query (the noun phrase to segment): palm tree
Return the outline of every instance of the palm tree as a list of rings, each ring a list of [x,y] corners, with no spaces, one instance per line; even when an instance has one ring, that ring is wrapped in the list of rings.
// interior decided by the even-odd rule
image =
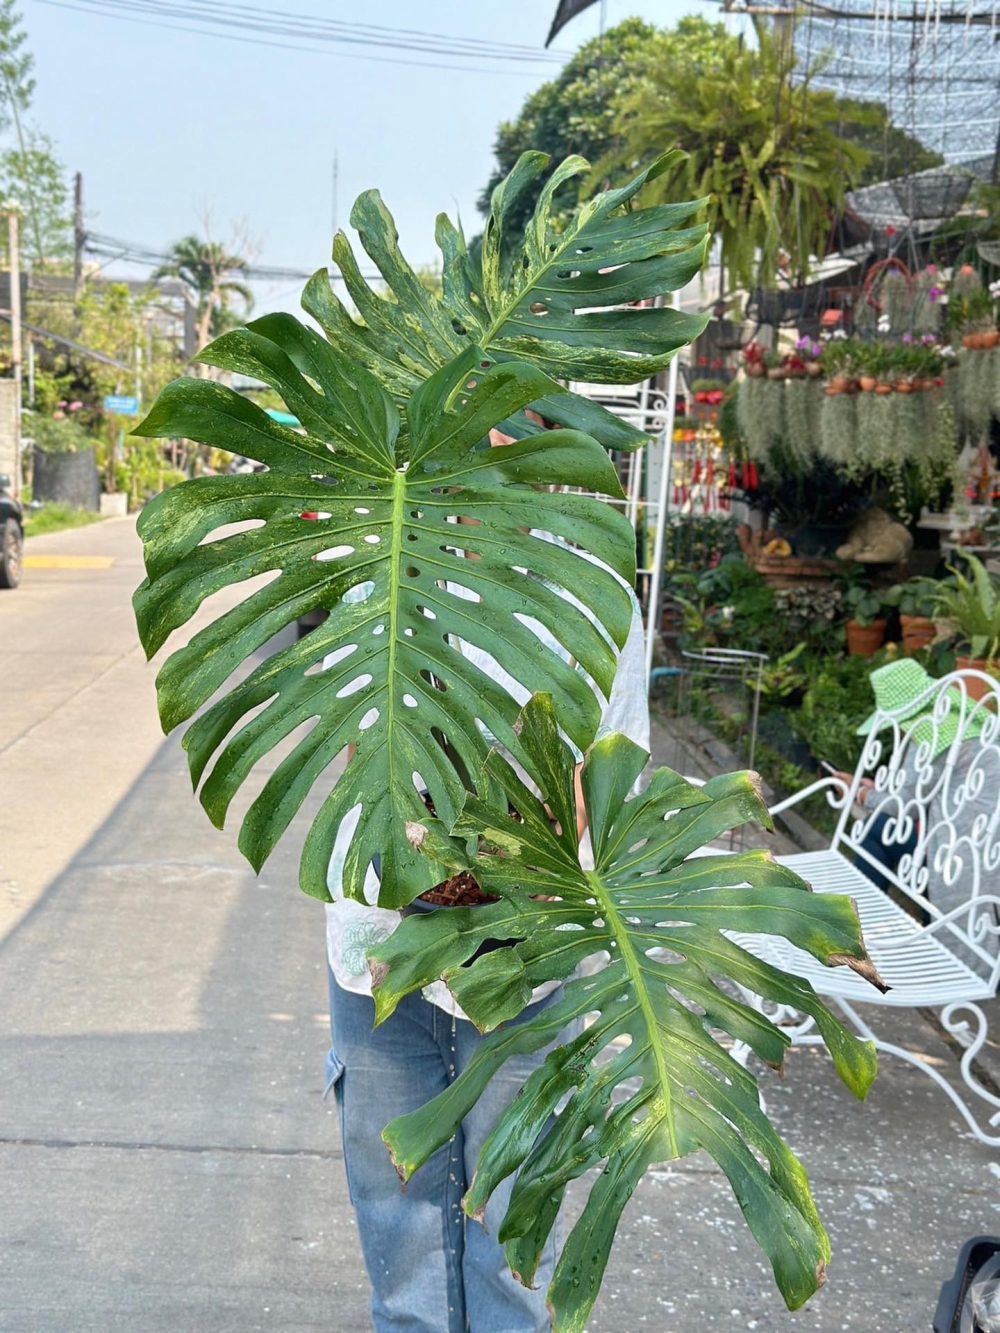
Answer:
[[[241,277],[246,277],[250,262],[240,255],[228,253],[224,245],[190,234],[172,245],[167,261],[155,271],[153,278],[176,277],[186,288],[185,298],[194,317],[194,347],[189,351],[195,356],[212,340],[247,316],[254,304],[253,293]],[[239,310],[234,305],[234,297],[241,303]]]

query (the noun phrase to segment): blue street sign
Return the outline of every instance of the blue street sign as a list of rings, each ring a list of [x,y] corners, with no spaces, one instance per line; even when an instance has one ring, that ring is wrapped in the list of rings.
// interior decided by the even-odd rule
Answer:
[[[110,414],[128,417],[137,417],[140,413],[140,407],[138,398],[133,396],[110,395],[105,397],[103,401],[104,410]]]

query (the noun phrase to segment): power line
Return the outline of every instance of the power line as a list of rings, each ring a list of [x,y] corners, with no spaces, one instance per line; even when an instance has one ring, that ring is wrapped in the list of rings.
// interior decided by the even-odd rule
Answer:
[[[183,5],[168,0],[37,0],[49,6],[132,23],[253,44],[271,48],[321,53],[324,47],[302,44],[302,40],[349,48],[358,47],[406,51],[418,54],[451,56],[466,63],[454,64],[431,60],[408,60],[396,55],[374,55],[351,49],[339,49],[332,53],[348,59],[454,71],[532,75],[562,58],[556,53],[535,51],[510,44],[478,43],[473,39],[450,39],[427,33],[402,40],[389,40],[369,25],[336,25],[334,21],[209,1],[189,0]],[[263,34],[256,37],[238,34],[233,28]],[[483,60],[501,61],[501,66],[481,64]],[[298,38],[298,42],[278,41],[275,37]],[[185,19],[194,25],[170,20]]]
[[[84,247],[88,254],[107,257],[148,267],[159,267],[171,261],[171,255],[140,243],[135,243],[99,233],[88,232]],[[252,264],[238,270],[249,279],[261,281],[305,281],[311,278],[316,270],[302,270],[290,267]],[[361,274],[366,281],[382,281],[382,275],[377,272]],[[335,281],[342,281],[340,273],[328,271],[328,276]]]

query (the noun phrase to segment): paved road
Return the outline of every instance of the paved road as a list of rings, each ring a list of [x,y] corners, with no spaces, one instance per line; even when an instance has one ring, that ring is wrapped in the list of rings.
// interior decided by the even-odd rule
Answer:
[[[0,596],[0,879],[5,886],[0,943],[0,1327],[3,1333],[247,1333],[251,1330],[366,1330],[367,1291],[344,1185],[335,1119],[320,1097],[326,1023],[320,909],[294,889],[294,852],[279,853],[257,881],[240,860],[232,833],[215,833],[192,800],[180,746],[157,736],[151,678],[132,639],[127,597],[140,574],[136,538],[126,520],[33,543],[32,552],[110,557],[104,569],[32,568],[19,592]],[[726,1186],[704,1158],[653,1173],[635,1195],[618,1240],[591,1333],[682,1332],[703,1328],[878,1333],[928,1328],[938,1288],[966,1235],[1000,1230],[1000,1160],[959,1133],[949,1105],[915,1069],[889,1061],[866,1107],[854,1105],[817,1052],[798,1052],[784,1080],[767,1079],[768,1106],[809,1168],[836,1253],[828,1287],[805,1312],[786,1316]],[[892,1020],[942,1070],[954,1070],[954,1056],[917,1017]]]

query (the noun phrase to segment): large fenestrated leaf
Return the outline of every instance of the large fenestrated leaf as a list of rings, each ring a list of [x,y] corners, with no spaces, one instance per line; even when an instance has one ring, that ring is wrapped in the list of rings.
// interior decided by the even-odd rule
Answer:
[[[480,908],[446,909],[408,919],[373,955],[378,1018],[384,1021],[404,995],[442,976],[474,1023],[491,1033],[463,1075],[423,1109],[393,1121],[383,1135],[405,1180],[450,1136],[504,1061],[564,1037],[504,1113],[483,1149],[465,1207],[476,1216],[501,1180],[521,1170],[500,1232],[513,1271],[530,1283],[569,1181],[604,1164],[560,1256],[549,1295],[557,1330],[580,1330],[596,1297],[621,1212],[647,1168],[705,1149],[727,1174],[751,1230],[767,1254],[788,1306],[799,1307],[822,1282],[830,1250],[802,1166],[761,1110],[756,1081],[719,1040],[723,1035],[747,1044],[770,1065],[779,1066],[790,1039],[717,978],[813,1016],[846,1085],[863,1098],[876,1072],[874,1048],[850,1035],[823,1006],[809,985],[750,955],[725,932],[781,935],[829,965],[848,964],[879,984],[865,953],[854,904],[848,897],[812,894],[800,878],[765,853],[695,855],[723,833],[750,819],[769,822],[754,774],[717,777],[699,789],[664,768],[641,797],[629,796],[648,756],[621,734],[597,741],[588,756],[582,778],[597,866],[591,873],[580,866],[574,804],[572,756],[559,741],[551,701],[536,696],[524,710],[520,740],[558,830],[544,807],[495,756],[486,761],[489,775],[505,788],[519,820],[469,797],[453,832],[483,837],[482,853],[470,864],[433,825],[410,828],[414,844],[456,869],[470,865],[482,887],[502,900]],[[600,972],[567,982],[563,997],[509,1032],[499,1025],[524,1011],[537,984],[569,975],[600,950],[610,956]],[[467,962],[485,939],[515,942]],[[592,1024],[566,1041],[565,1027],[595,1013]]]
[[[155,498],[139,519],[148,576],[134,598],[142,641],[150,656],[217,590],[271,572],[278,573],[168,658],[157,679],[161,719],[167,732],[202,711],[183,738],[204,808],[218,825],[253,768],[294,732],[295,745],[272,772],[244,818],[239,846],[257,869],[265,861],[313,786],[349,744],[358,748],[344,775],[326,796],[302,850],[301,885],[322,898],[334,835],[346,814],[361,806],[345,871],[344,891],[359,898],[371,857],[381,855],[383,906],[400,905],[431,885],[437,872],[407,844],[403,825],[423,812],[414,774],[420,776],[443,818],[453,819],[464,796],[463,778],[478,768],[487,750],[478,722],[516,753],[521,745],[513,730],[519,706],[507,688],[463,656],[462,643],[484,649],[524,688],[552,691],[566,732],[583,749],[593,737],[600,718],[600,700],[570,658],[608,695],[630,622],[634,543],[629,522],[611,505],[576,494],[548,493],[539,488],[554,483],[620,496],[618,479],[603,447],[581,432],[559,430],[491,450],[489,430],[531,401],[561,392],[544,372],[519,362],[499,363],[474,347],[433,375],[406,404],[404,432],[396,406],[375,378],[290,316],[273,316],[218,339],[206,359],[273,384],[305,430],[296,434],[219,382],[181,379],[164,391],[138,432],[150,436],[186,436],[266,463],[268,472],[191,480]],[[307,637],[272,654],[235,682],[247,659],[303,614],[323,608],[330,617]],[[217,530],[249,519],[260,525],[226,533]],[[455,525],[456,515],[480,526]]]
[[[394,393],[405,398],[417,383],[471,344],[500,359],[512,357],[532,362],[557,379],[630,385],[658,371],[705,327],[706,319],[667,308],[633,308],[627,303],[651,299],[684,287],[703,266],[708,232],[696,219],[706,200],[628,211],[641,187],[675,164],[676,152],[663,155],[621,189],[608,191],[587,202],[562,232],[553,223],[553,197],[561,184],[589,169],[585,159],[573,156],[557,167],[541,190],[527,232],[514,234],[509,221],[515,205],[538,187],[550,158],[541,152],[527,152],[495,191],[479,253],[473,256],[461,230],[443,213],[437,220],[437,241],[442,254],[442,294],[430,293],[401,254],[394,222],[377,191],[366,191],[357,200],[350,216],[365,251],[381,273],[388,291],[382,294],[365,281],[347,236],[338,232],[332,253],[358,314],[354,316],[335,294],[325,270],[316,274],[307,287],[302,304],[321,324],[333,344],[373,372]],[[631,448],[642,441],[642,434],[585,398],[547,397],[532,406],[558,424],[586,430],[607,447]],[[518,436],[533,429],[522,417],[507,427]]]

